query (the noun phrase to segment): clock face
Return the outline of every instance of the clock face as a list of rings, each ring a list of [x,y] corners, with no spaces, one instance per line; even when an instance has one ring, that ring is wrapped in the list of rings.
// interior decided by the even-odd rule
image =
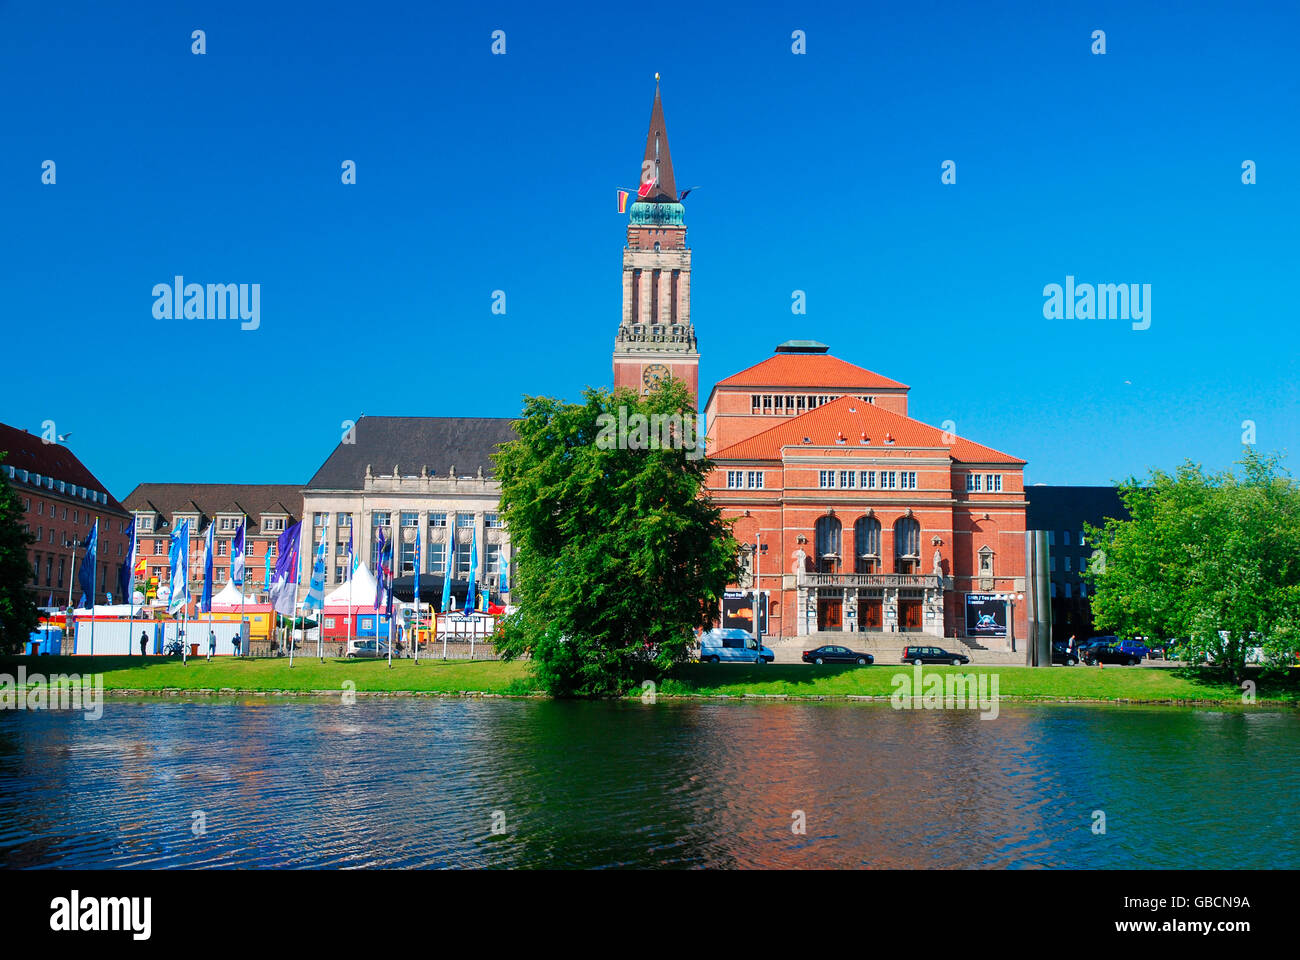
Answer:
[[[659,381],[670,378],[670,369],[665,365],[656,363],[648,365],[643,368],[643,384],[648,389],[653,388]]]

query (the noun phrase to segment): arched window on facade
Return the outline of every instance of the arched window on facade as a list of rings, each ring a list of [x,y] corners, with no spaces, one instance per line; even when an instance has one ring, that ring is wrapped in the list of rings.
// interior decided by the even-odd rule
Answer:
[[[854,531],[855,573],[881,573],[881,524],[875,517],[863,516],[856,521]]]
[[[919,571],[920,555],[920,524],[915,518],[905,516],[896,521],[894,528],[895,573],[915,574]]]
[[[815,527],[815,548],[817,573],[836,573],[840,571],[841,551],[841,535],[842,527],[840,521],[832,516],[823,516],[817,520]]]

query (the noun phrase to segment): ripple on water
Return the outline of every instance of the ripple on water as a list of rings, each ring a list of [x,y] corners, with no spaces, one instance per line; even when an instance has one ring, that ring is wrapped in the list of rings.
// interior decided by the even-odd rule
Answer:
[[[422,700],[255,702],[111,701],[97,723],[74,714],[32,713],[0,715],[0,865],[15,867],[231,868],[504,867],[1135,867],[1300,867],[1300,843],[1294,833],[1298,763],[1292,750],[1300,725],[1293,711],[1222,711],[1064,706],[1004,707],[995,721],[964,712],[896,711],[883,704],[554,703],[543,701]],[[1092,833],[1094,811],[1105,812],[1107,834]],[[801,816],[807,832],[790,829]]]

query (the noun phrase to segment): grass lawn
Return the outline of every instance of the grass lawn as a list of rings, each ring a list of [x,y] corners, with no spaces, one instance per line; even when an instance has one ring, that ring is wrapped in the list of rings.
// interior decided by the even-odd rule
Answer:
[[[1191,669],[1130,667],[1066,667],[976,666],[925,666],[924,673],[997,674],[999,696],[1048,700],[1083,699],[1125,701],[1227,701],[1240,703],[1242,691],[1224,677]],[[717,695],[858,696],[888,697],[896,690],[890,679],[902,671],[911,675],[915,667],[898,664],[882,664],[866,667],[842,665],[727,665],[693,664],[680,667],[658,689],[665,695]],[[1257,679],[1256,699],[1300,703],[1300,671],[1292,670],[1288,676],[1269,680]]]
[[[177,658],[109,656],[47,657],[0,657],[0,674],[14,675],[18,664],[25,664],[28,674],[103,673],[105,691],[216,690],[310,692],[341,692],[345,681],[353,681],[357,692],[393,692],[530,694],[534,685],[527,679],[527,664],[484,661],[442,660],[394,660],[390,670],[387,660],[352,660],[327,658],[323,663],[315,657],[295,657],[292,669],[287,658],[235,659],[227,656],[212,661],[192,657],[186,666]]]
[[[175,658],[110,656],[102,657],[0,657],[0,675],[14,676],[19,665],[36,675],[103,673],[105,691],[175,691],[339,692],[350,679],[358,692],[476,693],[516,695],[537,694],[526,663],[485,661],[395,660],[391,669],[386,660],[360,660],[296,658],[292,669],[287,658],[192,660],[185,667]],[[996,673],[1000,696],[1026,699],[1199,702],[1241,702],[1241,690],[1217,674],[1193,669],[1164,668],[1078,667],[1041,669],[1003,666],[927,667],[925,673]],[[912,673],[912,666],[887,664],[868,667],[789,665],[724,665],[692,664],[681,666],[659,683],[658,693],[668,696],[742,696],[746,694],[797,697],[889,696],[894,690],[890,678],[901,672]],[[1300,670],[1293,670],[1284,678],[1257,679],[1257,700],[1300,704]],[[639,686],[629,695],[640,696]]]

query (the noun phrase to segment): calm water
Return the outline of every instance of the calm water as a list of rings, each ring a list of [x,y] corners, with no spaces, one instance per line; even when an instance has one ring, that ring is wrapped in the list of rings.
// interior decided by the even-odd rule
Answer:
[[[67,713],[0,713],[0,865],[15,867],[1133,867],[1299,868],[1300,715],[1293,711],[1070,706],[1004,707],[995,721],[958,711],[893,711],[888,705],[667,703],[655,705],[453,700],[333,701],[110,702],[98,723]],[[795,810],[807,815],[807,835],[790,832]],[[1106,835],[1091,832],[1093,810],[1106,814]],[[194,812],[203,811],[207,833],[193,834]]]

